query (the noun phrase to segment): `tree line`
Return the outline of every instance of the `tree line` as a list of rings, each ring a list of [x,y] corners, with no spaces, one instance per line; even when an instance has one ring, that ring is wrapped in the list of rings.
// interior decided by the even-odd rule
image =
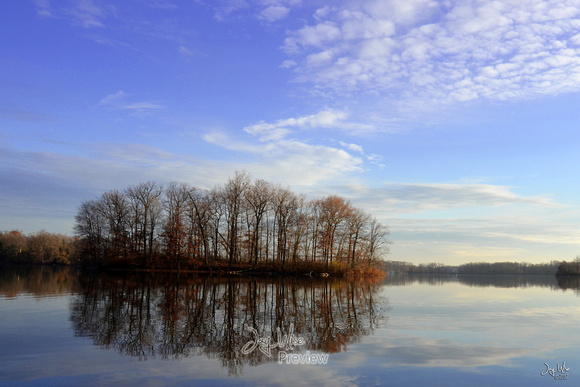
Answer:
[[[77,243],[76,238],[67,235],[50,233],[45,230],[30,234],[25,234],[17,230],[0,232],[0,263],[7,263],[20,264],[24,263],[41,264],[59,264],[68,265],[77,261],[78,257]]]
[[[558,269],[556,275],[559,276],[580,276],[580,256],[577,256],[572,262],[568,262],[564,261],[558,266]]]
[[[237,172],[225,184],[211,189],[203,189],[184,183],[174,182],[165,187],[154,182],[146,182],[123,189],[107,191],[98,198],[82,202],[75,218],[75,233],[81,242],[81,256],[84,263],[92,265],[124,266],[150,268],[188,269],[225,267],[231,269],[264,267],[279,271],[322,270],[328,272],[358,272],[380,267],[378,263],[384,253],[388,252],[389,230],[376,219],[340,196],[332,195],[316,200],[307,200],[305,196],[296,194],[289,189],[260,179],[253,180],[247,172]]]

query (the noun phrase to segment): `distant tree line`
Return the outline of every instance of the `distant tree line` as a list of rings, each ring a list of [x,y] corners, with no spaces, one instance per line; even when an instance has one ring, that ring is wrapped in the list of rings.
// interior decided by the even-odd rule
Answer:
[[[522,262],[500,262],[490,263],[484,262],[468,263],[457,266],[444,265],[439,263],[431,263],[415,265],[409,262],[399,261],[385,261],[385,271],[392,271],[401,273],[416,274],[493,274],[534,275],[544,274],[555,275],[561,262],[552,260],[548,263],[535,264]],[[580,263],[574,267],[580,267]]]
[[[60,234],[56,234],[50,233],[44,230],[27,235],[17,230],[0,232],[0,263],[6,263],[21,264],[25,263],[42,264],[61,264],[68,265],[75,262],[78,258],[77,249],[76,238]]]
[[[556,261],[551,261],[548,263],[542,263],[536,264],[521,262],[503,262],[487,263],[483,262],[477,263],[469,263],[458,266],[458,274],[509,274],[536,275],[543,274],[554,275],[556,272],[560,262]]]
[[[569,262],[563,261],[558,267],[558,269],[556,275],[561,276],[579,276],[580,274],[580,256],[578,256],[573,260],[575,261]]]
[[[453,266],[446,265],[438,263],[432,263],[420,264],[416,265],[409,262],[401,261],[386,261],[385,263],[386,271],[391,271],[400,273],[417,274],[447,274],[456,272],[457,267]]]
[[[334,272],[376,267],[383,254],[388,252],[389,230],[373,217],[341,197],[332,195],[316,200],[306,200],[305,196],[293,193],[290,189],[261,180],[252,180],[246,172],[238,172],[223,185],[209,190],[174,182],[165,187],[153,182],[141,183],[122,190],[111,190],[92,200],[83,201],[75,218],[75,233],[81,242],[81,256],[84,263],[91,265],[128,266],[134,267],[184,269],[204,267],[247,267],[268,266],[284,271],[306,266],[321,268],[328,272]]]

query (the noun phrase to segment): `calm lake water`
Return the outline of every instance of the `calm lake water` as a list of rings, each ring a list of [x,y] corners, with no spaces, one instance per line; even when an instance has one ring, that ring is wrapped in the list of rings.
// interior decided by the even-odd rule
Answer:
[[[506,385],[527,386],[580,385],[580,302],[577,278],[559,282],[552,276],[391,276],[379,283],[342,281],[330,278],[216,278],[182,274],[83,274],[67,268],[0,268],[0,385],[306,385],[479,386]]]

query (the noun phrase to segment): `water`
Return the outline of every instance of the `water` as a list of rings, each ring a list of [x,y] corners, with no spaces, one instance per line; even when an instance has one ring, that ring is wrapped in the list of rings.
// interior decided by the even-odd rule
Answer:
[[[0,276],[0,385],[298,385],[487,386],[491,385],[542,386],[554,383],[577,385],[580,373],[579,294],[577,278],[559,282],[553,276],[522,277],[390,276],[383,282],[350,282],[329,278],[217,278],[180,274],[83,274],[67,268],[35,267],[2,270]]]

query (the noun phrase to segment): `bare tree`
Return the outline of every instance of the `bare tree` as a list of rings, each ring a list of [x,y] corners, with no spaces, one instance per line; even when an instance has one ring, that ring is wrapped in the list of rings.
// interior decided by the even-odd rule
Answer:
[[[288,243],[289,223],[298,206],[298,197],[289,189],[278,186],[273,190],[272,199],[272,203],[274,210],[276,222],[276,247],[277,249],[276,260],[281,263],[283,270],[284,268],[288,253]]]
[[[347,219],[348,228],[349,244],[349,252],[350,264],[351,268],[354,268],[357,256],[357,248],[360,240],[364,232],[366,227],[369,226],[370,216],[361,209],[355,208],[351,212]]]
[[[126,192],[131,204],[133,212],[133,221],[135,229],[134,233],[135,239],[139,240],[135,247],[142,255],[143,261],[148,266],[152,266],[153,247],[157,223],[160,214],[161,206],[161,197],[163,193],[162,186],[150,181],[151,182],[141,183],[137,186],[129,187]]]
[[[229,179],[223,189],[223,194],[222,198],[226,209],[227,227],[227,243],[228,259],[230,267],[238,259],[239,242],[238,244],[240,214],[242,204],[244,201],[244,195],[251,183],[249,174],[246,172],[236,172],[234,177]]]
[[[210,240],[211,220],[214,214],[214,209],[212,205],[212,201],[209,191],[196,188],[193,188],[188,191],[188,214],[190,221],[190,239],[195,238],[194,234],[199,234],[199,239],[203,250],[202,254],[204,264],[208,265],[210,261],[208,261],[210,246]]]
[[[378,259],[379,259],[380,255],[388,253],[389,249],[390,242],[389,240],[390,232],[388,228],[380,223],[376,218],[373,218],[370,223],[369,229],[367,237],[368,247],[368,253],[367,258],[369,264]]]
[[[103,245],[105,224],[100,207],[100,201],[92,200],[82,202],[75,217],[75,235],[82,239],[83,249],[86,253],[83,255],[88,256],[88,265],[97,264],[103,257]]]
[[[388,250],[389,230],[363,211],[354,207],[344,198],[333,195],[314,201],[307,201],[303,195],[298,196],[289,189],[260,180],[252,181],[247,172],[237,172],[223,186],[208,190],[192,187],[184,183],[171,183],[165,190],[158,184],[149,182],[129,187],[123,192],[116,190],[105,192],[98,199],[81,203],[76,218],[75,233],[81,238],[88,261],[116,265],[136,262],[142,266],[153,267],[155,257],[165,257],[169,266],[179,269],[185,264],[202,263],[211,267],[218,260],[227,260],[229,266],[242,262],[256,266],[260,261],[268,261],[286,271],[289,258],[296,269],[300,261],[326,263],[327,270],[333,261],[339,263],[332,270],[345,270],[347,265],[353,268],[366,260],[369,264]]]
[[[321,238],[323,254],[328,269],[329,264],[333,259],[336,232],[339,226],[350,214],[352,208],[349,202],[340,197],[333,195],[331,195],[317,202],[321,219],[320,220],[322,225],[321,234]]]
[[[255,181],[249,188],[245,197],[251,213],[251,221],[250,262],[257,264],[259,259],[260,235],[263,220],[266,215],[268,207],[272,194],[272,189],[269,183],[261,179]]]
[[[128,219],[129,209],[128,202],[124,193],[117,190],[113,190],[104,193],[101,197],[101,205],[99,206],[106,221],[108,246],[107,247],[107,256],[114,261],[122,261],[127,264],[128,254],[128,237],[129,233],[128,226]]]
[[[187,234],[185,228],[186,221],[185,217],[187,213],[187,204],[189,197],[189,186],[184,183],[180,183],[172,182],[165,191],[165,201],[166,221],[163,236],[165,240],[166,250],[166,254],[175,267],[180,271],[182,262],[185,257],[185,252],[186,238]]]

